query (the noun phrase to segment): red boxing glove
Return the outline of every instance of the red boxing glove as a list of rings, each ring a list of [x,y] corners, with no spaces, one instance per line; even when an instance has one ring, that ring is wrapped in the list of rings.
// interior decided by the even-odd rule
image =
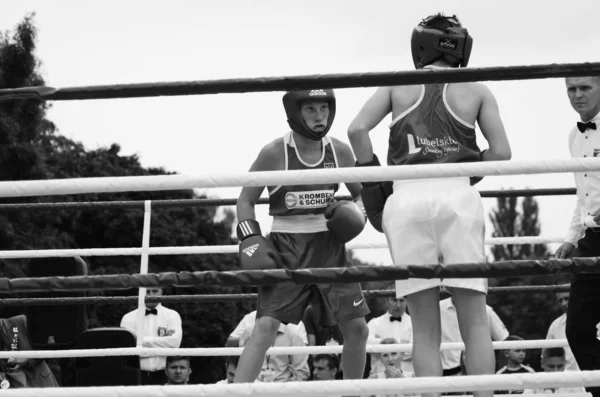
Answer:
[[[383,182],[362,182],[361,196],[365,209],[367,217],[372,226],[379,232],[383,233],[382,224],[382,218],[384,207],[388,197],[393,193],[393,184],[390,180]],[[380,162],[374,153],[373,158],[370,162],[361,164],[356,163],[355,167],[366,166],[380,166]]]
[[[328,206],[324,214],[325,218],[328,219],[326,225],[338,241],[345,243],[351,240],[360,234],[364,228],[366,221],[366,216],[363,209],[361,209],[354,201],[341,201]]]
[[[239,223],[236,229],[237,236],[240,241],[239,252],[240,265],[243,270],[259,270],[283,268],[281,257],[270,242],[262,235],[259,223],[255,220],[251,219],[247,219]]]

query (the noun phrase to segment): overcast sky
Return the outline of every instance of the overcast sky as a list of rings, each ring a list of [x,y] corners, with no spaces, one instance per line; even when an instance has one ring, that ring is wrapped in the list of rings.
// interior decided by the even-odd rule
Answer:
[[[36,12],[35,23],[39,30],[37,53],[42,62],[41,70],[47,84],[56,88],[90,85],[202,80],[224,78],[411,70],[410,35],[414,26],[425,16],[438,12],[458,15],[475,40],[469,66],[476,67],[589,62],[599,62],[600,34],[600,2],[593,0],[572,0],[567,2],[531,1],[434,0],[410,2],[394,0],[307,0],[301,1],[267,0],[171,1],[1,0],[0,29],[12,29],[28,12]],[[158,166],[183,174],[246,171],[262,146],[288,130],[280,92],[156,98],[72,101],[55,101],[48,115],[64,135],[92,149],[118,143],[124,155],[137,154],[144,166]],[[515,160],[568,158],[567,133],[579,118],[569,105],[563,79],[487,83],[497,97]],[[575,203],[575,196],[539,197],[542,235],[559,236],[566,232]],[[478,189],[571,187],[575,185],[571,174],[486,177]],[[337,115],[330,134],[347,142],[346,128],[375,88],[337,90]],[[386,157],[389,117],[371,135],[380,158]],[[360,257],[389,263],[389,254],[384,250],[359,252]],[[210,190],[212,196],[237,197],[239,188]],[[384,239],[370,227],[358,239],[368,241]],[[270,222],[265,205],[256,212],[266,231]],[[483,199],[487,210],[495,206],[495,199]],[[480,148],[488,147],[480,133]]]

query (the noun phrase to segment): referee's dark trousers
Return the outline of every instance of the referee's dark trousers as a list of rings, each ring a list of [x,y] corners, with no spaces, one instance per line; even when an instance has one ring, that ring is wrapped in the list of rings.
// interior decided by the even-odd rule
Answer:
[[[582,274],[574,275],[570,288],[569,301],[567,315],[566,334],[570,347],[581,370],[600,370],[600,343],[598,339],[600,322],[600,273],[596,274]],[[578,241],[578,246],[571,255],[572,258],[579,257],[600,257],[600,228],[591,229],[587,228],[583,238]],[[589,387],[585,389],[595,397],[600,397],[600,387]]]

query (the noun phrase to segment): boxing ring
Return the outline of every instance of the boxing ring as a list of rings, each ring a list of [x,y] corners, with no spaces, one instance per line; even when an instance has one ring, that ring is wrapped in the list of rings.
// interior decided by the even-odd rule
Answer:
[[[145,288],[158,287],[212,285],[261,285],[289,281],[301,284],[321,282],[332,283],[347,283],[415,278],[455,278],[506,277],[547,274],[578,273],[598,268],[599,258],[576,258],[568,260],[521,260],[474,264],[409,266],[402,269],[390,266],[374,266],[322,269],[233,271],[225,272],[207,271],[148,274],[149,255],[173,255],[238,254],[238,245],[203,246],[150,247],[150,220],[153,207],[197,205],[232,205],[235,200],[210,200],[206,199],[122,202],[0,204],[0,212],[61,209],[135,207],[144,209],[142,247],[125,248],[32,250],[0,251],[0,259],[136,255],[141,257],[139,274],[55,277],[0,278],[0,291],[9,293],[139,288],[138,297],[86,297],[3,299],[4,306],[88,304],[93,303],[136,303],[143,308],[145,301],[164,302],[212,302],[256,299],[255,294],[195,295],[145,298]],[[57,180],[0,182],[0,197],[7,198],[77,194],[155,191],[229,187],[354,182],[410,179],[584,172],[600,171],[600,158],[471,163],[393,167],[373,167],[286,171],[201,174],[193,176],[175,175],[124,177],[80,178]],[[65,88],[33,87],[0,90],[0,100],[35,98],[43,100],[74,100],[273,91],[304,89],[363,87],[453,82],[515,80],[600,75],[600,63],[453,69],[361,74],[283,77]],[[336,381],[168,386],[75,387],[38,389],[12,389],[0,391],[11,396],[121,396],[306,396],[326,396],[448,392],[566,387],[600,386],[600,371],[575,372],[372,380],[367,379]],[[228,356],[241,354],[242,348],[146,349],[140,337],[136,348],[85,350],[0,351],[0,359],[22,357],[35,358],[86,357],[142,355]],[[486,245],[541,244],[562,242],[562,236],[525,236],[519,237],[487,238]],[[566,340],[494,342],[494,349],[566,347]],[[292,354],[341,353],[342,346],[308,346],[291,348],[270,348],[267,354]],[[575,189],[541,189],[482,193],[482,197],[574,194]],[[491,287],[490,292],[547,292],[569,290],[564,286]],[[367,351],[373,353],[394,351],[411,352],[410,344],[368,345]],[[347,249],[384,249],[388,245],[382,241],[348,243]],[[463,343],[444,343],[441,350],[464,349]],[[366,291],[366,296],[391,296],[392,291]],[[141,325],[142,317],[138,316],[136,324]]]

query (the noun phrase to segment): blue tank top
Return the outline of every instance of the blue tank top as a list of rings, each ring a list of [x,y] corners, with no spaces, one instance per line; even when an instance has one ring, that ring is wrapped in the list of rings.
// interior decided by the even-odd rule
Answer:
[[[339,184],[335,183],[323,184],[280,186],[268,186],[269,196],[270,215],[275,216],[281,216],[315,214],[323,214],[325,210],[334,200],[334,195],[339,188]],[[315,164],[309,164],[302,160],[299,154],[291,130],[283,137],[285,160],[285,170],[298,170],[332,168],[337,168],[338,164],[336,155],[331,137],[325,136],[322,140],[322,155],[320,160]]]
[[[417,102],[410,108],[395,119],[390,126],[390,132],[388,154],[387,160],[389,165],[475,162],[480,160],[480,150],[476,144],[475,126],[469,124],[459,118],[450,108],[446,99],[447,84],[432,84],[421,86],[421,95]]]

